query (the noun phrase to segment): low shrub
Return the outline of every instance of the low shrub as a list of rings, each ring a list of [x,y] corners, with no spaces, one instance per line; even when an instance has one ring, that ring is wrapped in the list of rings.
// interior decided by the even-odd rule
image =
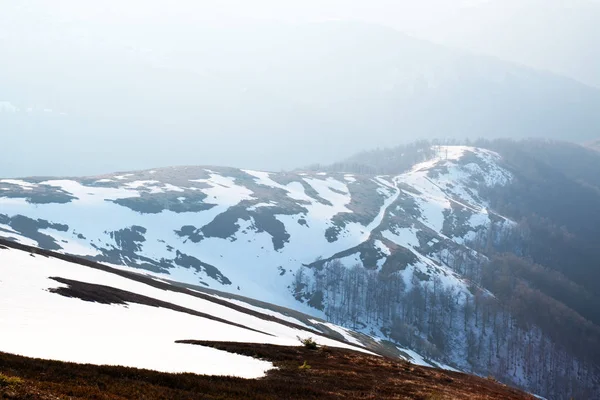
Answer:
[[[312,337],[307,338],[303,339],[304,338],[297,337],[299,341],[303,344],[305,348],[312,350],[316,350],[318,347],[318,345],[316,341],[314,341]]]
[[[0,387],[8,387],[17,385],[22,383],[23,382],[21,378],[15,377],[11,377],[0,373]]]
[[[307,364],[307,363],[306,359],[303,364],[304,365],[299,366],[299,369],[304,370],[312,369],[311,368],[311,366]]]

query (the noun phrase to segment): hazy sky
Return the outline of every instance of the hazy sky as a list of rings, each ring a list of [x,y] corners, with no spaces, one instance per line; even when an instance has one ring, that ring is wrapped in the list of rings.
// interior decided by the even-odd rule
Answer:
[[[239,40],[239,36],[228,37],[228,32],[240,27],[336,20],[360,21],[394,28],[420,38],[501,58],[513,62],[549,71],[600,87],[600,57],[595,49],[600,48],[600,6],[597,0],[309,0],[296,1],[276,0],[112,0],[98,1],[76,0],[0,0],[0,137],[13,146],[13,153],[0,162],[0,175],[81,174],[173,164],[220,164],[277,169],[303,165],[299,158],[273,157],[271,163],[259,154],[266,148],[285,145],[285,133],[312,111],[307,108],[277,110],[270,132],[241,132],[234,119],[250,126],[258,116],[213,115],[213,120],[194,121],[194,108],[209,108],[222,101],[225,109],[231,106],[231,94],[223,94],[223,87],[232,82],[229,74],[216,84],[222,72],[215,67],[232,70],[250,68],[240,53],[228,54],[228,40]],[[356,150],[333,133],[322,142],[336,144],[338,151],[330,151],[331,161],[307,151],[305,163],[333,161]],[[197,159],[181,150],[187,137],[202,138]],[[260,82],[243,82],[243,76],[230,91],[260,90]],[[60,161],[53,163],[42,151],[61,153]],[[169,151],[170,157],[157,157],[157,146]],[[227,140],[215,137],[212,127],[217,125]],[[372,147],[394,144],[374,141]],[[321,98],[309,99],[322,108]],[[81,153],[90,155],[82,160]]]

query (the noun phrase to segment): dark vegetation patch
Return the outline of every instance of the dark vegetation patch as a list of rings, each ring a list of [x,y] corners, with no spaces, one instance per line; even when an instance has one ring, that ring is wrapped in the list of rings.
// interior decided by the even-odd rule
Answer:
[[[209,178],[209,173],[206,168],[214,170],[219,168],[214,168],[199,166],[182,166],[178,167],[157,168],[151,170],[137,171],[118,172],[111,174],[76,179],[82,184],[86,186],[103,187],[111,187],[115,188],[122,187],[124,184],[135,181],[152,181],[167,182],[179,187],[195,187],[202,188],[204,184],[200,182],[192,182],[192,180]],[[112,180],[105,182],[97,182],[104,179]],[[117,180],[116,176],[123,177]]]
[[[123,367],[85,365],[35,359],[0,353],[0,372],[20,379],[21,383],[14,389],[0,388],[0,396],[10,392],[14,400],[35,399],[91,399],[104,400],[147,399],[175,400],[202,399],[212,400],[245,399],[277,400],[286,399],[356,399],[377,400],[381,399],[448,400],[462,399],[477,400],[533,400],[534,397],[491,380],[464,374],[422,367],[394,359],[374,356],[343,349],[321,347],[315,350],[302,347],[287,347],[263,344],[182,341],[181,345],[199,345],[271,361],[277,368],[268,372],[265,378],[252,380],[228,377],[202,376],[191,374],[170,374]],[[311,369],[298,367],[309,364]]]
[[[451,238],[456,237],[463,237],[473,229],[469,223],[470,219],[473,214],[473,211],[466,207],[454,201],[450,201],[451,207],[452,208],[443,210],[444,220],[442,230],[442,234]]]
[[[397,187],[403,191],[416,195],[420,195],[423,193],[421,192],[412,186],[407,184],[408,183],[400,182],[397,185]]]
[[[426,254],[430,254],[438,250],[442,250],[446,244],[446,240],[439,237],[436,232],[430,229],[417,229],[416,235],[419,241],[419,245],[418,249],[419,253]]]
[[[415,264],[418,260],[417,256],[410,250],[384,239],[383,243],[387,245],[391,253],[387,258],[381,269],[381,274],[384,276],[389,276],[397,272],[405,270],[410,265]]]
[[[96,261],[103,262],[107,262],[119,265],[124,263],[131,267],[155,272],[168,273],[170,269],[177,265],[187,268],[193,269],[199,272],[204,272],[208,277],[213,279],[222,284],[230,285],[231,281],[227,277],[222,274],[218,268],[202,261],[196,258],[177,251],[175,259],[167,259],[163,258],[156,260],[145,256],[141,253],[143,244],[146,240],[145,236],[146,228],[139,226],[132,226],[132,227],[106,233],[115,240],[116,246],[105,247],[91,243],[92,246],[102,254],[86,258]],[[183,231],[193,234],[193,227],[183,227]],[[174,248],[161,242],[165,244],[168,251],[173,252]],[[204,281],[200,283],[207,285]]]
[[[130,267],[159,273],[168,273],[169,269],[173,267],[172,261],[164,259],[156,260],[134,253],[125,253],[124,251],[114,247],[109,248],[98,246],[91,242],[91,246],[100,252],[100,255],[90,256],[84,256],[86,259],[97,262],[105,262],[118,265],[122,265],[124,264]]]
[[[428,170],[427,175],[429,178],[436,179],[441,175],[445,175],[449,173],[449,169],[448,169],[447,165],[441,163],[436,165]]]
[[[314,165],[306,168],[311,171],[317,171],[333,173],[349,173],[375,175],[386,175],[399,174],[411,169],[416,164],[430,159],[437,155],[437,150],[432,147],[432,142],[424,140],[391,148],[378,149],[357,154],[341,162],[329,165]]]
[[[24,198],[28,203],[35,204],[50,204],[54,203],[59,204],[63,204],[68,203],[77,198],[70,193],[60,188],[47,185],[41,185],[37,184],[29,190],[19,185],[0,182],[0,197],[13,198]]]
[[[255,200],[253,201],[243,201],[215,217],[211,222],[200,228],[188,225],[175,232],[178,236],[189,239],[196,244],[205,238],[215,237],[223,239],[236,240],[235,234],[240,230],[239,220],[249,221],[253,222],[251,229],[258,233],[266,232],[271,236],[274,250],[280,250],[289,242],[290,236],[286,229],[284,224],[276,218],[276,215],[288,215],[305,214],[307,210],[295,203],[289,203],[289,206],[283,206],[261,207],[254,209],[250,209],[260,201]]]
[[[395,203],[391,205],[389,209],[394,213],[396,217],[402,218],[406,220],[410,218],[419,219],[422,217],[421,211],[416,202],[415,198],[411,195],[406,193],[413,193],[403,188],[400,192],[399,196]]]
[[[305,266],[320,270],[329,262],[350,256],[358,252],[363,266],[368,269],[377,269],[377,262],[385,256],[374,244],[372,240],[369,240],[354,247],[345,250],[325,259],[319,259]],[[351,267],[350,265],[345,267]]]
[[[430,280],[431,278],[432,277],[428,274],[418,270],[415,270],[414,273],[415,277],[419,280],[425,282]]]
[[[179,236],[179,237],[186,238],[190,240],[194,243],[198,243],[204,238],[199,229],[194,226],[190,225],[184,225],[186,226],[182,226],[180,230],[175,230],[175,234]]]
[[[318,310],[319,310],[323,311],[325,306],[324,303],[324,294],[322,290],[316,290],[310,297],[307,302],[308,305]]]
[[[379,260],[386,258],[381,271],[382,275],[387,276],[402,270],[418,261],[417,257],[413,252],[386,239],[381,234],[382,231],[389,230],[393,231],[395,227],[410,227],[416,224],[420,225],[420,229],[428,229],[418,219],[420,216],[420,212],[413,196],[401,190],[398,198],[395,202],[391,204],[379,227],[375,228],[369,240],[326,259],[320,259],[306,266],[313,268],[321,269],[328,263],[334,260],[349,256],[356,253],[360,253],[360,258],[365,268],[370,269],[376,269]],[[382,253],[378,247],[373,244],[375,239],[381,240],[390,250],[391,254],[388,256]],[[381,204],[377,210],[377,214],[383,203],[383,198],[379,197]],[[325,232],[327,234],[334,228],[330,228]]]
[[[351,199],[350,203],[345,206],[352,212],[344,212],[336,214],[331,220],[333,225],[326,230],[325,235],[326,239],[331,243],[337,241],[340,234],[349,223],[359,223],[365,226],[374,220],[385,203],[385,197],[377,190],[383,186],[372,179],[361,179],[347,185],[350,193]]]
[[[136,225],[116,231],[104,232],[115,240],[116,245],[105,247],[99,243],[90,242],[90,245],[95,249],[101,253],[95,256],[87,256],[86,258],[93,261],[113,263],[118,265],[125,264],[131,267],[156,272],[168,273],[169,269],[173,267],[172,260],[160,259],[162,260],[156,260],[137,253],[142,251],[143,244],[146,240],[145,236],[146,228]]]
[[[484,173],[489,173],[490,167],[486,161],[482,159],[475,153],[471,151],[465,151],[461,157],[457,160],[457,164],[461,166],[465,166],[471,164],[475,164],[481,168]]]
[[[146,214],[155,214],[160,213],[166,210],[178,213],[191,212],[199,212],[208,210],[216,206],[216,204],[212,204],[206,201],[207,196],[203,192],[186,190],[185,192],[176,192],[154,193],[140,192],[140,197],[122,198],[111,201],[115,203],[128,208],[139,213]]]
[[[285,225],[274,216],[277,215],[293,215],[308,211],[305,209],[290,209],[278,207],[262,207],[252,212],[252,215],[257,233],[266,232],[271,236],[274,250],[281,250],[289,240],[291,237],[287,231]]]
[[[231,207],[224,212],[216,216],[211,222],[199,229],[201,238],[210,237],[235,240],[234,236],[240,228],[238,222],[240,219],[245,220],[249,220],[249,211],[246,209],[250,206],[245,201],[235,206]]]
[[[295,182],[299,183],[303,186],[305,194],[320,203],[325,205],[332,206],[331,202],[321,197],[318,193],[304,178],[315,178],[320,179],[324,177],[307,176],[303,176],[298,174],[292,173],[280,173],[278,174],[273,174],[270,176],[272,180],[279,184],[283,185],[287,185]]]
[[[116,231],[110,232],[109,235],[114,240],[118,247],[126,253],[134,253],[142,250],[142,243],[146,241],[145,236],[146,232],[147,232],[146,228],[139,226],[131,226],[130,228],[126,228]]]
[[[62,232],[68,232],[69,227],[67,225],[51,223],[49,221],[41,219],[32,219],[22,215],[18,215],[11,217],[0,213],[0,223],[9,226],[17,232],[22,235],[38,242],[39,246],[51,250],[59,250],[63,248],[57,243],[53,237],[40,232],[38,230],[47,229],[53,229]]]
[[[336,189],[332,187],[329,187],[329,191],[330,190],[335,193],[341,195],[347,195],[347,193],[343,191]]]
[[[187,268],[191,268],[201,272],[201,271],[205,272],[208,276],[222,284],[227,285],[231,285],[231,281],[225,276],[214,266],[207,263],[203,262],[192,256],[187,255],[180,252],[181,251],[176,251],[176,257],[174,261],[177,265]]]
[[[49,289],[50,293],[55,293],[66,297],[79,299],[85,301],[103,304],[117,304],[124,305],[132,303],[162,308],[184,313],[249,330],[271,336],[270,334],[239,324],[204,313],[167,302],[108,286],[93,284],[57,277],[51,277],[49,278],[63,284],[67,285],[67,287],[53,288]]]

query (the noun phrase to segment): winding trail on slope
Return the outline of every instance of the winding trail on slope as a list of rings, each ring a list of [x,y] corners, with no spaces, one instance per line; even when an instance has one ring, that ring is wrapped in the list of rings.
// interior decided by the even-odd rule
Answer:
[[[323,259],[329,260],[334,258],[335,256],[351,249],[359,246],[370,240],[372,233],[376,228],[380,226],[383,221],[384,217],[388,210],[391,205],[395,203],[398,199],[400,195],[401,191],[398,185],[398,176],[392,178],[393,185],[391,184],[386,184],[385,186],[391,189],[395,189],[395,193],[387,199],[377,215],[372,222],[368,224],[365,228],[365,235],[361,236],[360,240],[354,247],[350,247],[343,251],[335,253],[328,258],[323,256]]]
[[[394,186],[388,185],[389,188],[395,188],[395,194],[394,194],[384,202],[384,204],[375,218],[366,228],[369,232],[369,236],[372,231],[376,228],[380,226],[386,213],[391,205],[395,203],[399,197],[401,192],[398,186],[398,182],[397,181],[398,177],[394,177],[392,181]],[[364,242],[358,243],[360,244],[365,243]]]

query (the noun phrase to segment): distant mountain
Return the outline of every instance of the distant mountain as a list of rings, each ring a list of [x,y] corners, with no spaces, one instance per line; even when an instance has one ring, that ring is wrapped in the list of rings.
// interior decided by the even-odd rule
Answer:
[[[595,242],[600,224],[600,183],[594,171],[600,170],[600,155],[577,145],[545,141],[480,141],[476,147],[422,143],[363,154],[333,166],[285,173],[274,173],[219,167],[175,167],[80,178],[29,178],[0,180],[0,235],[12,240],[113,265],[151,271],[160,277],[245,296],[307,313],[365,334],[394,342],[418,362],[488,375],[552,398],[585,397],[599,388],[600,292],[594,283],[600,278],[594,264],[600,255]],[[571,365],[577,365],[580,378],[572,378]]]
[[[600,139],[598,140],[597,140],[586,143],[586,146],[595,150],[596,150],[600,151]]]
[[[417,165],[414,170],[398,176],[315,172],[271,173],[220,167],[180,167],[123,173],[87,178],[32,178],[0,180],[0,232],[3,236],[48,249],[86,257],[97,261],[140,268],[170,275],[174,279],[221,289],[277,304],[298,306],[289,289],[297,269],[302,266],[319,265],[337,259],[393,274],[415,264],[421,273],[447,276],[466,289],[466,285],[444,266],[406,250],[406,246],[420,248],[420,230],[427,237],[423,249],[462,245],[465,236],[473,237],[495,219],[502,225],[503,217],[490,215],[475,192],[470,189],[472,174],[491,184],[509,182],[510,174],[496,167],[495,155],[486,151],[459,147],[444,147],[421,155],[424,161],[429,154],[436,161]],[[478,172],[471,170],[459,181],[430,182],[452,171],[443,166],[446,157],[454,161],[460,160],[464,154],[470,155]],[[485,177],[482,170],[492,168],[498,171],[494,177]],[[460,238],[457,243],[450,243],[455,235]],[[264,278],[260,282],[253,278],[258,274]]]
[[[600,47],[600,3],[596,0],[573,0],[568,2],[561,0],[487,0],[469,2],[468,7],[463,7],[451,18],[441,18],[435,30],[422,27],[414,32],[419,37],[489,55],[520,64],[570,77],[591,86],[600,87],[600,56],[587,50]]]
[[[417,40],[392,29],[357,23],[329,22],[302,25],[219,29],[199,26],[176,42],[153,37],[153,57],[149,58],[92,35],[84,40],[68,32],[57,33],[57,51],[50,59],[38,46],[26,52],[20,47],[8,47],[0,73],[4,77],[1,104],[10,104],[21,112],[0,112],[0,128],[13,151],[3,155],[0,165],[6,176],[33,175],[42,168],[53,175],[68,175],[75,164],[84,175],[119,169],[139,169],[158,165],[212,164],[268,170],[281,170],[314,163],[326,163],[349,156],[365,148],[386,147],[418,139],[498,137],[542,137],[582,142],[596,138],[600,123],[600,90],[565,78]],[[30,116],[24,111],[29,108],[57,110],[64,118],[48,115]],[[64,143],[50,154],[45,150],[53,143]],[[69,164],[55,163],[55,158],[70,160]],[[115,160],[126,160],[118,168]],[[93,146],[94,151],[77,151]]]

